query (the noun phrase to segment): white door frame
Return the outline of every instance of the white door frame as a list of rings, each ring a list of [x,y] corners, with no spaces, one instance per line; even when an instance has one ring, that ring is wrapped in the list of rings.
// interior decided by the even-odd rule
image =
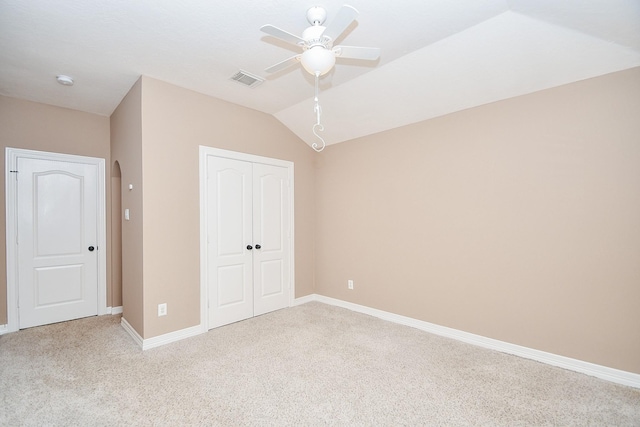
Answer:
[[[208,245],[207,238],[208,234],[207,225],[208,212],[207,199],[207,158],[211,156],[283,167],[287,169],[289,186],[288,186],[290,206],[290,226],[288,238],[290,255],[290,265],[289,269],[290,279],[289,300],[288,307],[293,306],[295,298],[295,261],[294,240],[294,166],[293,162],[243,153],[209,147],[200,145],[199,149],[200,195],[200,260],[201,306],[200,310],[201,314],[200,329],[204,332],[209,331],[208,318],[209,291],[208,286]]]
[[[5,152],[5,189],[6,223],[7,282],[7,310],[8,320],[5,332],[13,332],[19,330],[18,295],[18,283],[17,276],[18,268],[17,247],[17,182],[15,176],[18,158],[25,158],[97,165],[98,171],[98,181],[97,208],[98,222],[97,226],[98,284],[98,315],[107,314],[106,281],[106,228],[105,179],[105,159],[14,148],[6,147]]]

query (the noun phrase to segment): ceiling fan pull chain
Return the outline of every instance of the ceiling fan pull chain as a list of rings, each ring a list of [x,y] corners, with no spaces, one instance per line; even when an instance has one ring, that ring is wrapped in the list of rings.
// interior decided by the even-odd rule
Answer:
[[[315,86],[314,111],[316,114],[317,122],[313,125],[312,130],[313,134],[321,141],[322,144],[319,149],[319,144],[315,142],[311,145],[313,149],[318,152],[322,151],[326,145],[324,139],[316,132],[320,131],[324,131],[324,127],[321,123],[320,117],[321,113],[321,108],[319,103],[319,99],[318,95],[319,91],[319,77],[320,73],[316,72],[315,75]]]

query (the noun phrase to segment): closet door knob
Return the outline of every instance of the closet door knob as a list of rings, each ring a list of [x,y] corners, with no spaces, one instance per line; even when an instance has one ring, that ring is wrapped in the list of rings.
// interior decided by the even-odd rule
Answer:
[[[254,248],[250,245],[246,245],[248,246],[246,247],[248,250],[252,250]]]
[[[89,246],[88,249],[90,252],[94,251],[95,247],[94,249],[94,246]]]
[[[256,250],[257,249],[261,249],[261,245],[260,244],[256,244],[258,245],[255,245]]]

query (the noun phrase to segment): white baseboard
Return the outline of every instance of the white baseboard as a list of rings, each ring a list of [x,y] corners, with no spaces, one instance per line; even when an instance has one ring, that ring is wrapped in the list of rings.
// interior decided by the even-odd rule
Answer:
[[[1,335],[5,334],[9,332],[9,329],[7,324],[3,324],[5,325],[0,325],[0,335]]]
[[[142,349],[146,350],[157,347],[184,339],[199,335],[205,332],[199,324],[195,326],[191,327],[180,330],[165,334],[155,337],[143,340]]]
[[[478,335],[403,316],[321,295],[314,294],[297,299],[294,305],[315,301],[340,307],[425,331],[431,333],[486,348],[510,354],[581,373],[616,383],[640,389],[640,374],[633,373],[546,352],[485,337]]]
[[[121,306],[117,306],[119,307],[107,307],[107,313],[105,314],[109,314],[114,315],[123,313],[123,307]]]
[[[314,301],[318,301],[317,297],[319,296],[315,294],[311,294],[306,296],[294,299],[292,306],[296,306],[310,302]]]
[[[157,347],[201,334],[202,333],[207,332],[199,325],[198,325],[147,339],[143,339],[131,325],[122,317],[121,322],[122,327],[129,333],[136,343],[140,346],[142,350],[146,350]]]
[[[122,317],[121,320],[121,325],[123,328],[133,339],[142,349],[143,346],[143,339],[132,326],[128,323],[124,317]]]

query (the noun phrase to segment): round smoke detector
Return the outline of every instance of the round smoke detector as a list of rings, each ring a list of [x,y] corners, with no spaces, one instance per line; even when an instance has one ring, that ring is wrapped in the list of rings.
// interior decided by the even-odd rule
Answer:
[[[57,82],[63,85],[67,86],[71,86],[74,84],[74,80],[70,77],[66,75],[58,75],[56,78]]]

